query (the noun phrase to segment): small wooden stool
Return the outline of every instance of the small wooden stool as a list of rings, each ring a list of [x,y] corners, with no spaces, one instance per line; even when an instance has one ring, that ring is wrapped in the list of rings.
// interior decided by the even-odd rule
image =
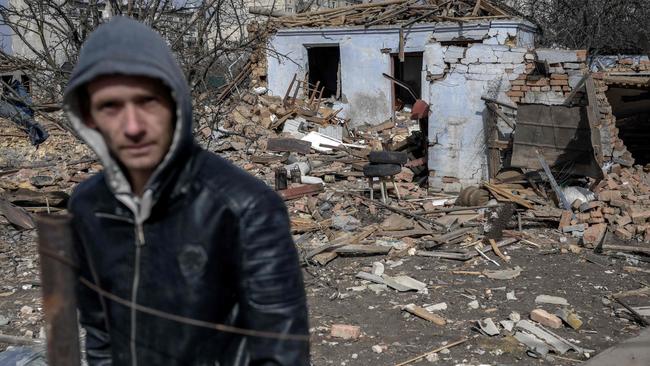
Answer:
[[[374,191],[373,178],[378,177],[380,181],[380,186],[382,198],[382,202],[386,204],[387,198],[387,189],[386,184],[389,180],[391,182],[396,193],[398,200],[401,200],[400,192],[394,180],[394,175],[395,175],[401,172],[401,165],[397,164],[374,164],[370,163],[365,165],[363,169],[364,174],[368,179],[371,200],[374,200]]]

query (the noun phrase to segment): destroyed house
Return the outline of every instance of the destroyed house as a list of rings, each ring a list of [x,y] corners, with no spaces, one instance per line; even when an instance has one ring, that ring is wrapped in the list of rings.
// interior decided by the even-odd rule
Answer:
[[[268,40],[267,63],[268,87],[271,94],[286,98],[296,79],[308,81],[310,86],[322,89],[322,98],[331,98],[334,110],[342,109],[339,115],[347,119],[351,127],[380,124],[394,117],[396,111],[405,106],[409,109],[418,98],[429,104],[430,110],[426,123],[421,124],[428,139],[428,163],[430,187],[457,191],[463,186],[476,184],[488,177],[488,149],[484,126],[487,112],[484,96],[512,103],[506,93],[510,91],[512,81],[525,72],[527,52],[534,47],[536,27],[527,20],[513,16],[485,1],[478,1],[476,5],[458,1],[422,4],[411,1],[388,1],[278,18],[274,20],[277,30]],[[306,92],[295,89],[297,94]]]
[[[406,122],[416,100],[424,101],[429,109],[419,121],[419,129],[426,139],[424,150],[429,187],[432,191],[460,192],[463,188],[509,174],[512,181],[529,179],[518,173],[540,172],[546,164],[562,185],[571,177],[603,178],[603,170],[615,163],[625,167],[650,163],[650,154],[646,147],[647,96],[650,62],[646,57],[634,59],[618,56],[614,61],[603,58],[587,61],[587,50],[548,49],[535,47],[536,28],[530,21],[511,15],[483,0],[474,2],[450,1],[423,4],[397,0],[276,18],[272,20],[276,31],[268,38],[266,56],[266,82],[270,93],[284,99],[328,100],[331,109],[352,128],[368,125],[379,127],[389,122],[406,124],[409,130],[418,128]],[[588,63],[597,67],[589,71]]]

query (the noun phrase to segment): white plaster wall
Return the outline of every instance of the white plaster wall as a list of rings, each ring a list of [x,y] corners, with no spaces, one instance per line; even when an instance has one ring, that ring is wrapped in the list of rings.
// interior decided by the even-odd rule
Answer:
[[[510,81],[525,71],[524,56],[533,43],[534,27],[529,22],[512,20],[460,25],[447,23],[418,25],[406,32],[405,52],[423,52],[422,88],[421,95],[431,106],[428,131],[429,137],[429,168],[434,174],[430,178],[430,187],[448,191],[458,191],[464,186],[478,183],[487,177],[487,159],[484,126],[485,102],[480,98],[484,95],[512,104],[505,94],[510,88]],[[303,79],[308,64],[306,46],[339,44],[341,55],[341,83],[345,115],[351,119],[351,125],[378,124],[391,117],[391,83],[380,74],[391,73],[390,54],[398,52],[399,31],[389,27],[364,29],[358,28],[318,29],[291,29],[279,31],[269,42],[274,52],[285,56],[280,58],[268,57],[268,85],[272,94],[283,96],[295,72]],[[444,46],[439,42],[456,40],[460,37],[482,41],[466,47]],[[442,183],[442,177],[454,177],[460,181],[456,184]]]
[[[289,29],[279,30],[269,41],[270,50],[267,54],[268,78],[268,87],[272,95],[284,96],[294,74],[297,73],[299,79],[303,79],[308,66],[307,47],[319,45],[339,45],[341,61],[341,86],[343,109],[341,116],[350,118],[352,127],[364,124],[380,124],[391,117],[391,82],[382,76],[382,73],[392,74],[390,54],[399,52],[399,29],[391,26],[379,26],[370,28],[358,27],[314,29]],[[460,37],[478,40],[485,43],[504,43],[509,35],[516,35],[521,31],[534,30],[532,24],[519,20],[509,20],[458,25],[454,23],[418,24],[405,31],[405,52],[422,52],[428,44],[444,41],[451,41]],[[423,95],[427,93],[425,81],[427,73],[426,68],[423,72]]]
[[[484,127],[485,103],[480,97],[485,96],[509,103],[509,99],[505,93],[511,88],[510,81],[525,71],[524,60],[527,48],[511,48],[501,45],[474,44],[465,49],[453,46],[446,47],[436,43],[425,46],[425,68],[430,72],[443,78],[427,83],[428,90],[426,94],[431,106],[431,113],[429,119],[429,150],[428,163],[431,174],[429,182],[433,189],[455,192],[466,186],[476,184],[487,177],[487,145]],[[452,177],[458,179],[458,183],[443,183],[443,177]],[[446,72],[439,75],[440,70],[446,66],[440,64],[448,61]]]

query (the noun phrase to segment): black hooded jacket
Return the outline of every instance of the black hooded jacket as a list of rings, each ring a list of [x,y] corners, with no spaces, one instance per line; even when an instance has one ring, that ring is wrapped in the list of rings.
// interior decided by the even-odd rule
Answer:
[[[223,159],[198,147],[192,136],[192,116],[190,94],[182,72],[169,48],[159,35],[144,25],[128,18],[117,17],[96,30],[86,41],[64,96],[64,105],[69,118],[78,133],[95,151],[104,165],[104,171],[78,185],[69,204],[77,236],[80,276],[117,297],[165,314],[267,333],[263,336],[246,335],[189,324],[116,302],[81,284],[78,291],[80,322],[87,331],[86,349],[89,365],[294,365],[309,365],[308,321],[304,289],[296,251],[289,232],[289,221],[283,201],[262,182]],[[81,88],[99,76],[112,74],[146,76],[161,80],[171,91],[176,107],[176,124],[170,149],[148,182],[141,198],[133,194],[124,173],[109,151],[99,132],[84,125],[80,108]],[[277,337],[273,333],[303,336],[302,340]]]

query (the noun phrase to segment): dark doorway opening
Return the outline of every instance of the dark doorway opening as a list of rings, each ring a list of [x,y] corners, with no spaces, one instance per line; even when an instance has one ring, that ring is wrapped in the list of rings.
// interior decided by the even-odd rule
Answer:
[[[398,111],[404,105],[413,105],[416,99],[421,99],[421,84],[423,57],[423,52],[416,52],[414,53],[406,53],[404,56],[404,62],[400,62],[398,55],[392,55],[393,67],[393,77],[401,81],[409,86],[416,98],[405,88],[394,83],[393,85],[394,95],[394,104]]]
[[[611,106],[613,114],[616,118],[616,126],[619,131],[618,135],[632,155],[635,164],[645,165],[650,163],[650,127],[650,90],[645,88],[621,87],[610,85],[606,95]]]
[[[341,88],[340,81],[340,50],[338,45],[334,46],[312,46],[307,48],[308,53],[309,83],[313,85],[319,84],[319,89],[323,88],[322,98],[328,98],[333,97],[340,100],[340,92]]]

